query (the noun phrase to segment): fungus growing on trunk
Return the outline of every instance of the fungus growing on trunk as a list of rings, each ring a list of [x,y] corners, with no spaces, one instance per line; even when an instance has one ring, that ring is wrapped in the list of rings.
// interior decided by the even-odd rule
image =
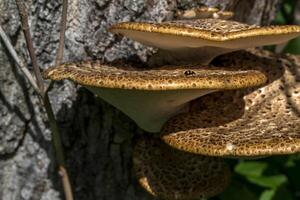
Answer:
[[[226,188],[229,183],[230,177],[230,173],[229,168],[222,158],[209,157],[183,152],[170,147],[162,142],[161,140],[144,136],[144,138],[139,139],[134,149],[133,160],[134,168],[139,182],[143,188],[153,195],[159,198],[169,200],[183,200],[209,198],[219,194]]]
[[[164,127],[162,134],[162,139],[168,144],[175,148],[194,153],[213,156],[246,157],[255,157],[282,154],[288,154],[295,153],[300,151],[300,89],[299,77],[300,71],[299,65],[286,60],[280,61],[277,56],[267,55],[266,51],[258,53],[262,58],[257,58],[257,62],[262,62],[261,68],[265,68],[265,72],[269,80],[267,84],[255,90],[252,89],[236,91],[235,94],[225,92],[222,94],[207,96],[200,99],[196,106],[203,109],[193,112],[179,115],[169,120]],[[253,65],[250,60],[254,60],[249,54],[241,53],[235,53],[239,55],[229,55],[220,60],[225,66],[227,61],[234,62],[229,59],[235,59],[235,62],[242,64],[248,64]]]
[[[91,62],[84,62],[64,64],[57,67],[51,68],[45,71],[45,77],[55,80],[69,79],[83,85],[100,97],[128,115],[132,119],[143,129],[150,132],[159,132],[163,124],[172,116],[183,110],[189,104],[186,104],[192,100],[212,92],[220,90],[229,90],[257,86],[265,83],[266,78],[263,72],[255,70],[255,66],[246,68],[241,67],[232,63],[223,68],[210,66],[189,65],[181,66],[170,66],[148,69],[134,68],[125,64],[109,65],[94,61]]]
[[[211,7],[196,7],[198,8],[193,8],[188,10],[178,11],[175,16],[178,19],[199,19],[208,18],[227,19],[233,17],[234,13],[229,11],[221,11],[217,8]]]
[[[124,22],[112,26],[109,30],[114,33],[121,34],[144,44],[162,49],[167,50],[172,58],[176,62],[181,61],[181,63],[185,61],[206,64],[210,63],[212,59],[219,55],[238,50],[253,47],[267,45],[277,44],[285,42],[300,35],[300,26],[295,25],[273,26],[260,27],[255,25],[250,25],[234,21],[210,18],[208,19],[186,20],[181,20],[158,23],[150,22]]]

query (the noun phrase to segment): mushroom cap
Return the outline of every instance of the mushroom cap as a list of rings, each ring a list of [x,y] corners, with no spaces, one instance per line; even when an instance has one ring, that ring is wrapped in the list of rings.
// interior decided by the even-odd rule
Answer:
[[[136,122],[139,127],[149,132],[159,132],[164,123],[171,117],[187,108],[189,101],[217,90],[223,90],[250,87],[260,85],[266,81],[266,77],[262,72],[255,70],[255,66],[246,69],[241,68],[233,63],[229,66],[222,68],[213,67],[185,66],[168,66],[156,69],[140,69],[131,67],[120,63],[113,66],[100,63],[96,61],[91,62],[83,62],[66,64],[46,70],[44,74],[46,78],[50,78],[54,80],[70,79],[78,83],[82,84],[98,96],[117,108],[127,115]]]
[[[198,110],[190,113],[178,115],[167,122],[162,132],[162,139],[168,144],[175,148],[194,153],[213,156],[244,157],[252,157],[295,153],[300,151],[300,84],[299,79],[300,67],[300,57],[291,61],[291,57],[284,59],[276,55],[269,54],[263,51],[254,53],[262,57],[256,60],[266,65],[265,71],[269,79],[267,84],[255,90],[251,89],[211,94],[201,98],[195,103],[194,108]],[[238,52],[239,56],[229,55],[219,59],[225,65],[227,60],[240,58],[236,62],[252,65],[251,61],[255,60],[251,54]],[[273,67],[267,67],[268,64]]]
[[[230,49],[243,49],[251,47],[266,45],[276,44],[284,42],[300,35],[300,26],[294,25],[260,27],[255,25],[250,25],[234,21],[210,18],[208,19],[186,20],[182,20],[158,23],[150,22],[125,22],[113,25],[109,30],[114,33],[122,34],[130,38],[145,44],[156,47],[169,50],[185,48],[197,48],[206,46],[215,47],[220,47]]]
[[[134,168],[139,182],[143,188],[153,195],[163,199],[174,199],[183,200],[199,198],[208,198],[216,195],[222,192],[226,188],[229,183],[230,176],[230,172],[229,168],[222,158],[209,157],[183,152],[170,147],[162,142],[161,140],[146,136],[143,138],[138,140],[134,150],[133,159]]]
[[[234,14],[233,12],[227,11],[221,11],[217,8],[211,7],[195,7],[197,8],[192,8],[187,10],[179,11],[176,14],[176,18],[179,19],[190,19],[213,18],[217,18],[226,19],[231,18]]]
[[[193,19],[210,18],[228,19],[234,16],[234,13],[229,11],[221,11],[217,8],[211,7],[196,7],[198,8],[194,8],[182,11],[178,11],[176,14],[176,18],[179,19]]]
[[[59,66],[47,69],[44,73],[44,77],[49,79],[56,80],[69,79],[83,85],[88,86],[106,88],[115,88],[127,90],[146,90],[153,91],[199,89],[235,89],[261,85],[266,82],[266,77],[262,72],[255,70],[255,66],[251,66],[250,68],[241,68],[238,66],[232,64],[222,68],[218,67],[193,65],[175,66],[168,66],[157,68],[134,68],[124,63],[115,65],[104,64],[98,61],[84,61],[86,62],[70,63],[66,63]]]

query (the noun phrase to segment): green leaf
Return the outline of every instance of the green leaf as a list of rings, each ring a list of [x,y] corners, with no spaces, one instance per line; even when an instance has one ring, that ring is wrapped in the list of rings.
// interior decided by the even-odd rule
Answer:
[[[281,187],[277,189],[276,192],[276,193],[272,200],[294,200],[292,193],[292,192],[285,187]]]
[[[294,164],[293,166],[289,166],[285,168],[285,172],[287,175],[289,179],[290,185],[291,183],[296,191],[300,191],[300,175],[299,171],[300,167],[300,161],[296,160],[294,160]]]
[[[274,21],[273,20],[273,24],[282,25],[292,23],[294,20],[294,10],[296,1],[294,0],[284,0],[282,6],[280,10],[277,14]]]
[[[268,164],[264,162],[250,161],[243,161],[245,162],[240,162],[235,168],[235,172],[241,175],[248,177],[248,176],[253,177],[257,177],[261,176],[264,171],[268,166]]]
[[[300,38],[296,38],[296,39],[291,40],[286,46],[283,51],[284,53],[299,54],[300,54]]]
[[[283,184],[287,182],[287,177],[283,175],[279,174],[281,175],[270,176],[266,177],[265,176],[259,177],[247,177],[248,181],[252,183],[263,187],[270,188],[277,188]]]
[[[275,195],[275,192],[277,191],[273,190],[265,190],[261,195],[259,199],[260,200],[272,200]]]
[[[256,192],[251,191],[248,186],[241,182],[235,182],[237,183],[233,183],[220,195],[220,199],[223,200],[254,200],[258,199],[258,196],[254,193]]]
[[[289,3],[285,3],[283,6],[283,8],[286,12],[288,15],[292,14],[293,8],[292,9],[292,5],[289,1]]]
[[[280,25],[286,24],[286,19],[284,17],[282,12],[280,11],[276,16],[273,22],[273,24]]]

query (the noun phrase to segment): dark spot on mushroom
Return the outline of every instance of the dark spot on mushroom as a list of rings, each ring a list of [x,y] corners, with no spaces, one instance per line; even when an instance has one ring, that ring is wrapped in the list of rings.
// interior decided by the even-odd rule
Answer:
[[[186,76],[195,75],[195,72],[191,70],[188,70],[184,72],[185,77]]]

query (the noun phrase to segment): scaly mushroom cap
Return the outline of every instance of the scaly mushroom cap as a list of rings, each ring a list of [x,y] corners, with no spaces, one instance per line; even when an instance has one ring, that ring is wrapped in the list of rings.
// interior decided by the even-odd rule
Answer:
[[[168,144],[178,149],[203,155],[236,157],[261,156],[296,153],[300,151],[300,84],[299,80],[300,68],[300,57],[297,62],[295,57],[288,59],[280,59],[278,55],[269,55],[265,52],[255,52],[263,58],[257,58],[257,62],[261,62],[266,65],[265,70],[269,79],[266,85],[256,90],[242,90],[234,92],[214,93],[202,98],[194,104],[194,110],[198,110],[191,113],[178,115],[167,122],[163,130],[162,139]],[[235,62],[253,65],[253,55],[245,53],[235,53],[239,55],[232,54],[227,56],[222,56],[219,61],[224,64],[234,58]]]
[[[232,17],[233,17],[234,13],[229,11],[221,11],[217,8],[209,7],[197,7],[199,8],[194,8],[187,10],[182,11],[178,11],[176,14],[176,18],[179,19],[194,19],[209,18],[228,19]]]
[[[198,63],[207,64],[215,57],[222,54],[238,50],[252,47],[282,43],[300,35],[300,26],[295,25],[275,26],[260,27],[255,25],[250,25],[234,21],[218,19],[199,19],[195,20],[182,20],[158,23],[144,22],[125,22],[114,25],[109,29],[111,32],[124,35],[132,39],[147,45],[171,51],[175,54],[173,57],[181,56],[181,60],[190,61],[190,55],[193,54]],[[188,58],[184,59],[184,54]]]
[[[205,67],[193,66],[168,66],[157,69],[140,69],[131,67],[128,65],[121,64],[113,66],[94,61],[95,62],[84,62],[63,64],[63,65],[46,70],[44,74],[46,78],[54,80],[70,79],[85,86],[102,98],[122,111],[130,117],[142,128],[150,132],[159,132],[163,124],[172,116],[182,110],[189,101],[198,97],[217,90],[222,90],[242,88],[255,86],[263,84],[266,80],[265,76],[262,72],[255,70],[255,66],[248,68],[241,68],[237,65],[232,64],[222,68],[203,66]]]
[[[133,158],[134,168],[139,182],[143,188],[153,195],[163,199],[180,200],[208,198],[219,194],[227,187],[230,177],[230,172],[228,167],[224,160],[219,158],[209,157],[188,153],[171,148],[160,140],[149,137],[145,137],[140,139],[135,147]]]
[[[124,22],[112,26],[109,30],[115,33],[119,33],[146,44],[164,49],[183,48],[189,47],[194,48],[206,46],[212,46],[233,49],[235,48],[240,49],[264,45],[277,44],[299,36],[300,32],[300,26],[295,25],[273,26],[260,27],[256,25],[250,25],[234,21],[208,18],[210,19],[186,20],[181,20],[158,23],[148,22]],[[172,43],[172,38],[175,42]]]
[[[227,67],[219,67],[194,65],[176,66],[166,66],[158,68],[147,69],[143,68],[133,68],[132,66],[124,64],[115,65],[103,64],[98,61],[85,61],[87,62],[69,63],[63,64],[58,67],[54,67],[47,70],[44,72],[45,77],[54,80],[70,79],[83,85],[96,87],[141,90],[157,91],[166,90],[191,89],[210,89],[214,90],[219,89],[234,89],[255,86],[265,83],[266,77],[263,73],[258,70],[255,70],[256,66],[240,67],[229,62]]]

